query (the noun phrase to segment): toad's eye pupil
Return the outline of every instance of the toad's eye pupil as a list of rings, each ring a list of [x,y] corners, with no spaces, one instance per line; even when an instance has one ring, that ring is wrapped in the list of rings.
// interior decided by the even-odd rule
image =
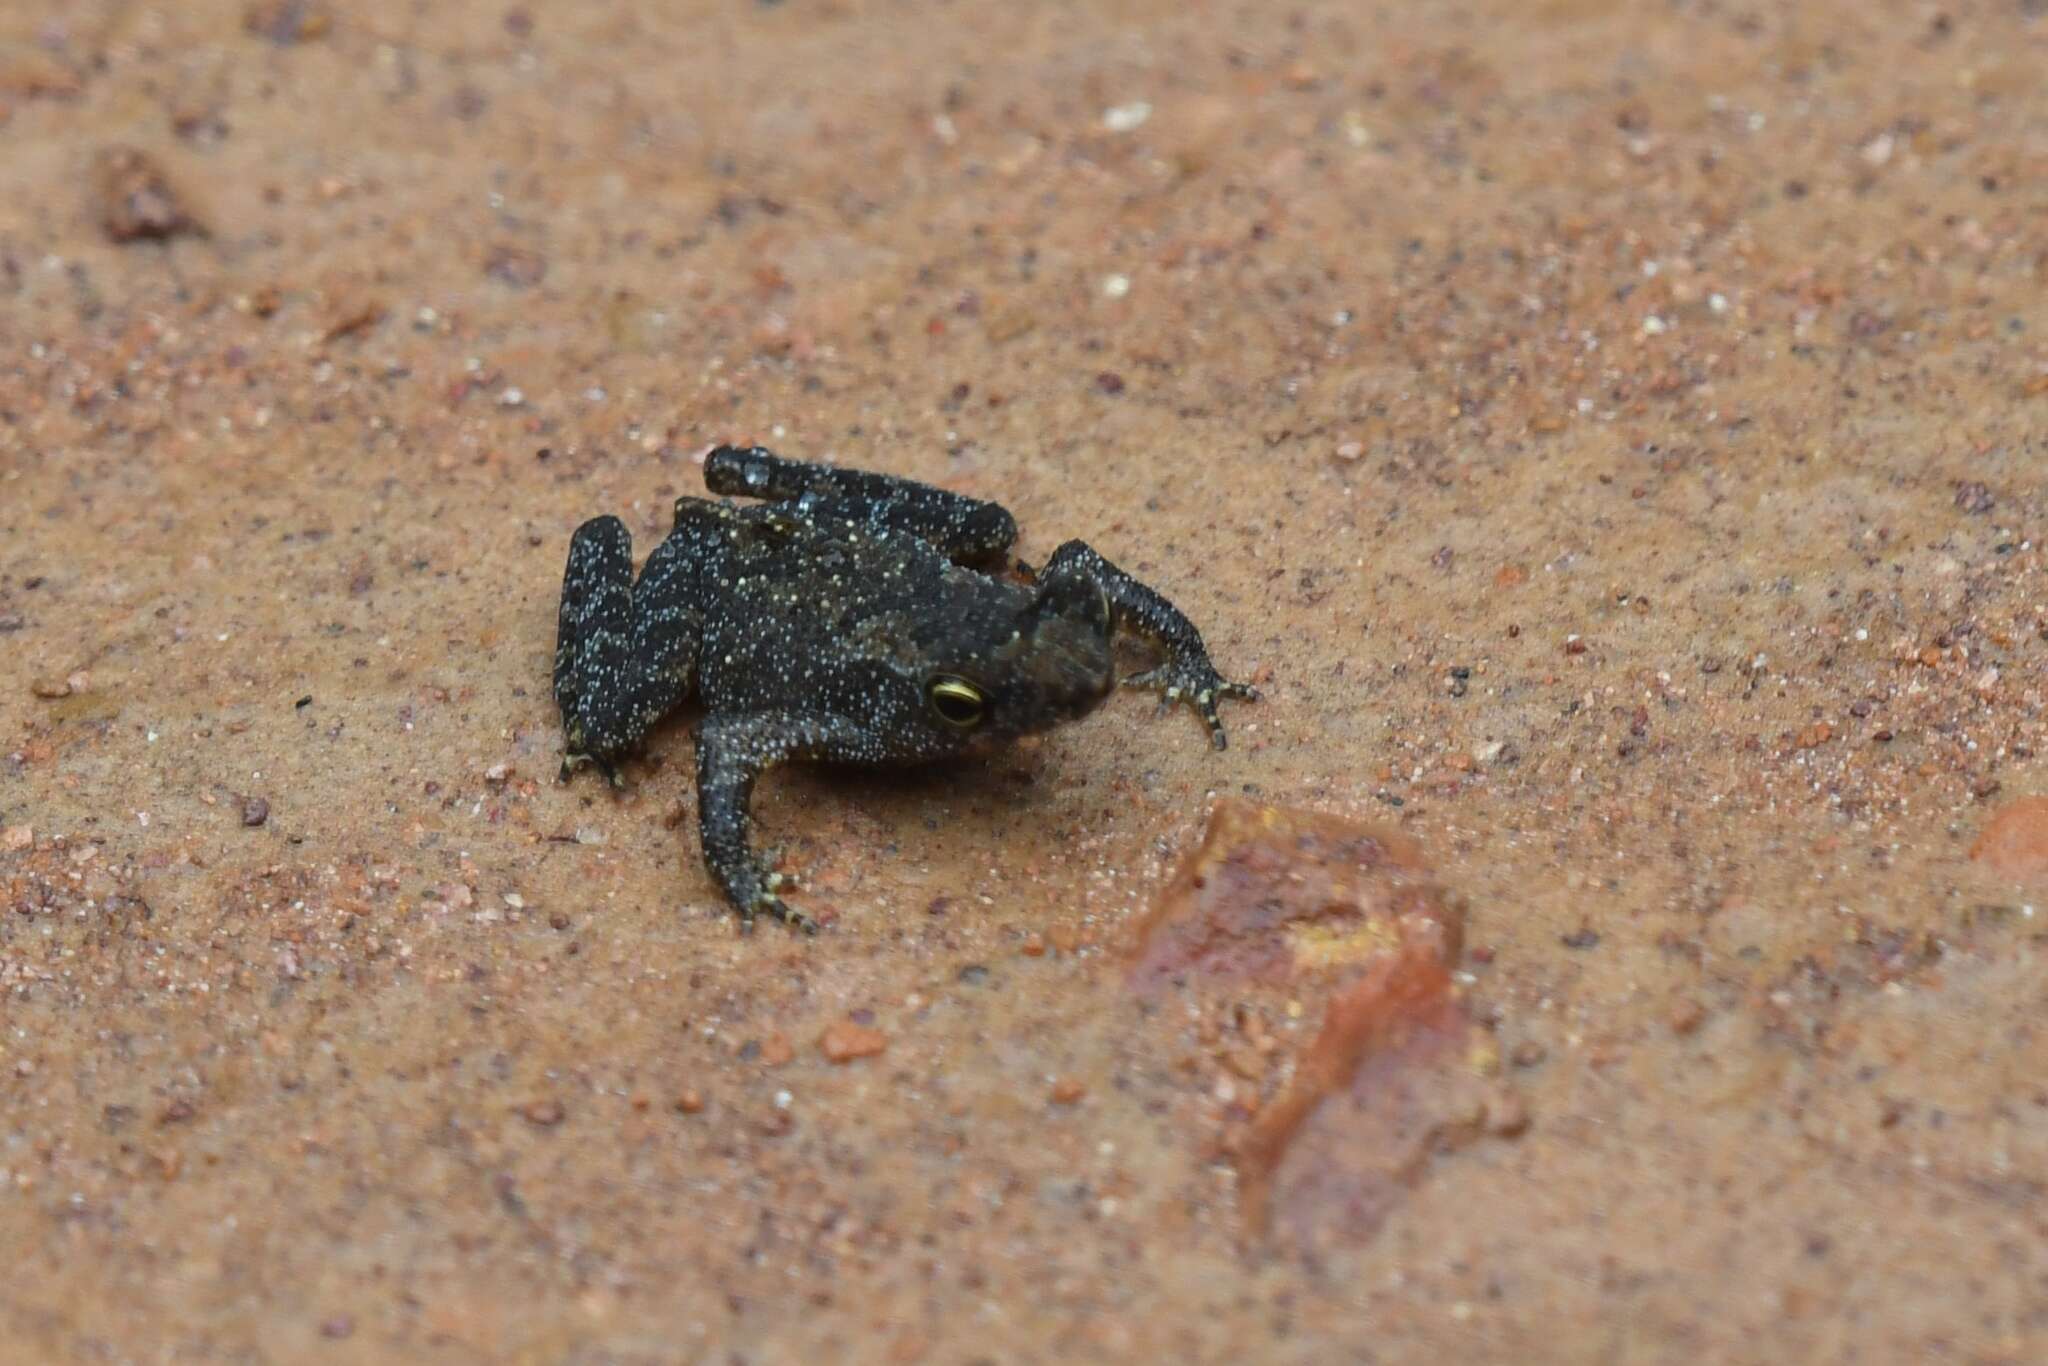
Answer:
[[[928,690],[930,704],[936,716],[945,724],[958,728],[969,728],[979,724],[985,715],[986,697],[980,689],[963,679],[948,676],[933,680]]]

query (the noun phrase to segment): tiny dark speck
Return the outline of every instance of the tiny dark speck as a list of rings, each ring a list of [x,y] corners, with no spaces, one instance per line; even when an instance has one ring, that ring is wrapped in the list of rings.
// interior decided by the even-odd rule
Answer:
[[[1593,949],[1601,942],[1600,933],[1589,928],[1582,928],[1574,932],[1560,937],[1561,942],[1565,947],[1577,950]]]
[[[1105,371],[1098,374],[1095,379],[1095,385],[1100,392],[1107,395],[1115,395],[1123,393],[1127,385],[1122,376],[1113,371]]]
[[[311,695],[306,695],[298,699],[294,704],[295,709],[303,709],[309,706],[313,703],[314,699]]]
[[[988,981],[990,974],[989,970],[986,966],[978,964],[971,964],[961,968],[957,974],[957,980],[963,984],[970,985],[982,985]]]

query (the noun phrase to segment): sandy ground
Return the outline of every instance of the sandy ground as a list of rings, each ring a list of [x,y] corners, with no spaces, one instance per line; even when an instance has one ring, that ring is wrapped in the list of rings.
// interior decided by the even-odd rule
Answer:
[[[2038,2],[1109,5],[12,2],[0,16],[0,1302],[11,1360],[152,1361],[2037,1361],[2048,1357],[2048,834],[2019,812],[2008,858],[1968,856],[1995,813],[2044,790],[2048,494],[2048,11]],[[721,439],[890,470],[1009,503],[1029,558],[1080,535],[1173,593],[1266,701],[1234,710],[1229,752],[1137,697],[990,763],[913,776],[789,773],[758,804],[828,931],[738,939],[697,859],[687,723],[666,730],[625,798],[560,784],[548,676],[561,557],[578,520],[616,510],[647,547]],[[1416,1164],[1383,1223],[1313,1257],[1246,1238],[1201,1039],[1127,989],[1119,947],[1225,793],[1398,825],[1466,908],[1462,989],[1530,1123]],[[882,1052],[835,1065],[818,1044],[829,1027],[877,1031]]]

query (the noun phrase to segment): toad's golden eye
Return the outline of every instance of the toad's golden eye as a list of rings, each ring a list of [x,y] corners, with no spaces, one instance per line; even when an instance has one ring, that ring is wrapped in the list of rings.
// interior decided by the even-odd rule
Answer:
[[[930,681],[927,691],[928,702],[935,716],[946,725],[961,730],[971,729],[983,722],[986,712],[986,696],[981,689],[963,679],[953,676],[940,676]]]

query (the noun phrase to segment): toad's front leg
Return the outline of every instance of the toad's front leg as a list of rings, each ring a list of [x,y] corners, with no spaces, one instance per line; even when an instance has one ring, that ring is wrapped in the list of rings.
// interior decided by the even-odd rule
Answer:
[[[868,734],[854,722],[832,715],[776,711],[708,716],[697,732],[698,799],[700,834],[706,863],[740,916],[742,932],[751,932],[756,915],[763,912],[808,933],[816,933],[817,923],[783,903],[776,893],[792,880],[769,870],[752,848],[750,802],[756,780],[773,765],[793,760],[830,759],[859,760],[870,747]]]
[[[1214,667],[1201,634],[1191,621],[1160,593],[1126,573],[1079,539],[1063,543],[1035,576],[1042,582],[1069,575],[1078,576],[1099,586],[1112,604],[1118,630],[1132,630],[1153,640],[1166,656],[1158,666],[1122,680],[1125,686],[1153,688],[1161,692],[1161,709],[1175,702],[1187,702],[1204,721],[1216,749],[1226,748],[1226,737],[1218,712],[1218,702],[1226,697],[1256,702],[1260,696],[1251,685],[1226,681]]]

